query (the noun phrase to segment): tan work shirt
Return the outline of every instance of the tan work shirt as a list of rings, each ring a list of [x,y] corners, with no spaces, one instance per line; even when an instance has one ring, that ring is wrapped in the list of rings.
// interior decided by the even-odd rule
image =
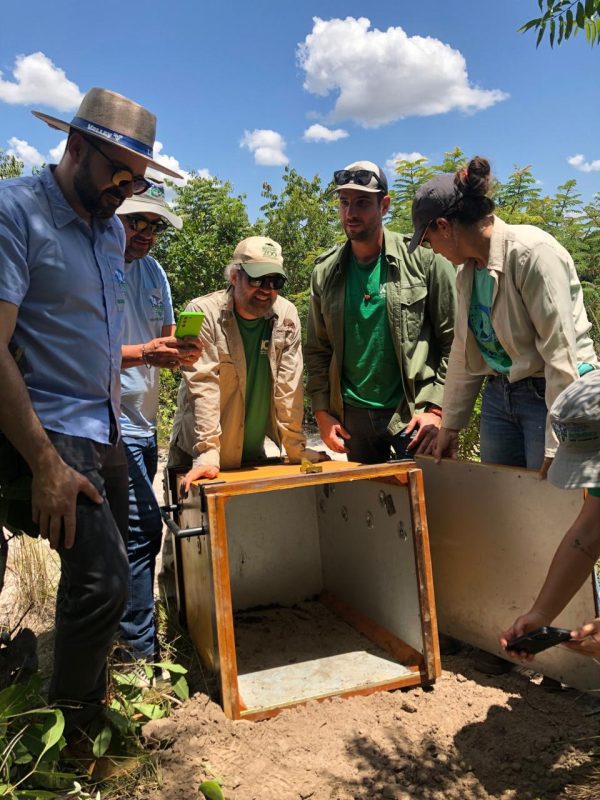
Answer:
[[[511,383],[529,377],[542,377],[546,379],[545,401],[548,409],[559,393],[578,377],[577,364],[583,362],[599,365],[589,333],[591,326],[584,307],[582,290],[571,255],[551,235],[536,227],[527,225],[509,225],[495,216],[487,268],[495,283],[492,302],[491,321],[498,340],[513,362],[508,377]],[[458,268],[457,279],[458,304],[454,339],[451,350],[444,392],[442,424],[445,428],[459,430],[467,425],[484,376],[496,374],[482,356],[474,336],[468,325],[468,319],[475,263],[468,262]],[[548,420],[546,426],[545,456],[553,456],[559,444]]]

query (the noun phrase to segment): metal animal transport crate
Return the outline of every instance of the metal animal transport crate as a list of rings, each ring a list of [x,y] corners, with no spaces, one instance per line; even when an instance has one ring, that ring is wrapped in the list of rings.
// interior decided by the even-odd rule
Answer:
[[[178,502],[177,525],[171,523],[175,544],[178,602],[181,616],[205,665],[218,675],[223,709],[229,718],[263,719],[295,704],[337,695],[345,696],[433,683],[440,672],[434,595],[421,470],[411,462],[366,466],[334,461],[321,464],[323,472],[302,474],[298,465],[268,465],[221,473],[218,479],[194,484],[187,499]]]

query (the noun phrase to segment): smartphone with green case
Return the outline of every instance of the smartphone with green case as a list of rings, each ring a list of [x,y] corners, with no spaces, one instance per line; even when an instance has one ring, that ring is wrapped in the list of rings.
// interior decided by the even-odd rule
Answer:
[[[175,336],[178,338],[191,337],[198,337],[205,317],[204,312],[198,312],[184,311],[179,314],[178,320],[175,332]]]

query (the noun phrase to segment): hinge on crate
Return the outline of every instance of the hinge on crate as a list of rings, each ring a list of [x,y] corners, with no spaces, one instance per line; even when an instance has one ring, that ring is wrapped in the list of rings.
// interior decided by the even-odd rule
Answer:
[[[165,524],[176,539],[183,539],[200,537],[209,534],[209,529],[203,525],[199,527],[182,529],[176,524],[170,515],[181,509],[176,505],[166,505],[160,507],[161,516]]]

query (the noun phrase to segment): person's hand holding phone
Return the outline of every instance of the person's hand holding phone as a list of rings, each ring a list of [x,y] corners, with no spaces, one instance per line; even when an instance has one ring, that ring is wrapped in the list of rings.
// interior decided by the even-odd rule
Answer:
[[[182,359],[180,351],[181,341],[173,336],[167,337],[158,337],[142,345],[142,358],[144,363],[147,367],[166,368],[173,369],[182,365]]]
[[[600,618],[596,618],[590,622],[585,624],[578,629],[571,631],[571,640],[564,645],[572,650],[581,654],[596,657],[600,657]]]
[[[530,611],[516,619],[510,628],[500,634],[499,639],[500,646],[506,651],[506,655],[512,658],[529,661],[533,659],[535,655],[523,651],[517,652],[507,649],[508,644],[519,637],[524,635],[551,622],[542,612],[536,611]]]

